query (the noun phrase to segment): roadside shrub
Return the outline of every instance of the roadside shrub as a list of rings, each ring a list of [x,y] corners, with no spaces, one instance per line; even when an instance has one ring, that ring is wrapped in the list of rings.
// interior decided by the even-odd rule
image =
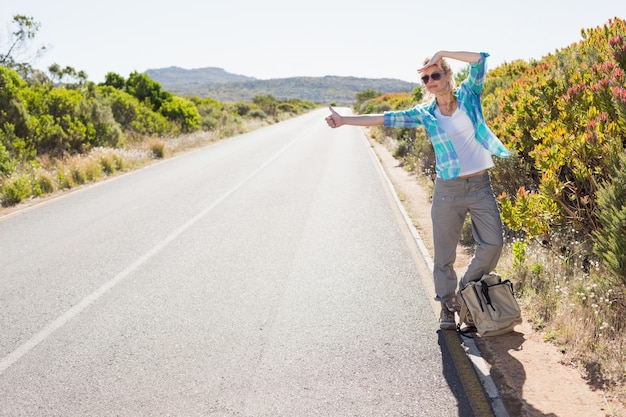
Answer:
[[[601,185],[597,193],[599,211],[598,216],[600,228],[594,234],[594,251],[602,260],[609,272],[620,279],[623,286],[626,287],[626,161],[626,153],[621,153],[611,178]]]
[[[72,184],[77,185],[81,185],[86,183],[87,181],[87,177],[83,171],[80,166],[74,165],[69,168],[70,175],[72,180]]]
[[[94,182],[102,178],[103,174],[102,166],[98,160],[90,156],[90,157],[79,160],[78,164],[84,173],[87,182]]]
[[[220,112],[219,122],[215,130],[217,137],[221,138],[233,136],[237,134],[242,133],[244,130],[241,119],[235,114],[233,114],[225,109]]]
[[[5,147],[2,143],[2,133],[0,130],[0,174],[11,174],[15,170],[16,164]]]
[[[298,108],[295,104],[283,102],[278,105],[277,110],[280,112],[296,114],[298,113]]]
[[[235,103],[235,107],[237,114],[243,117],[247,115],[251,111],[252,107],[250,103],[242,102],[237,102],[239,103]]]
[[[29,114],[28,123],[28,133],[25,137],[32,148],[38,155],[47,154],[60,156],[67,152],[79,152],[83,151],[84,138],[88,135],[87,128],[79,114],[79,108],[81,100],[80,92],[63,88],[50,88],[46,86],[34,86],[23,91]]]
[[[168,119],[179,125],[183,132],[191,132],[199,129],[201,125],[201,118],[196,106],[191,101],[181,97],[174,96],[170,99],[163,102],[160,109],[160,113],[164,115]]]
[[[502,99],[496,100],[500,111],[493,121],[492,129],[522,161],[518,166],[529,171],[516,173],[526,191],[502,197],[510,200],[511,205],[527,206],[509,211],[519,216],[523,212],[529,214],[515,222],[506,215],[502,218],[513,228],[536,224],[536,213],[542,212],[544,231],[558,230],[564,227],[572,227],[589,235],[598,229],[598,213],[596,193],[601,182],[608,177],[614,160],[611,156],[622,152],[626,136],[624,132],[626,108],[626,77],[624,69],[620,67],[617,50],[626,49],[626,21],[614,18],[608,25],[583,32],[584,41],[557,52],[530,66],[505,90]],[[534,185],[528,189],[526,178],[530,178]],[[551,200],[556,204],[545,204]]]
[[[43,169],[38,169],[35,174],[33,187],[32,194],[39,197],[44,195],[53,193],[56,189],[55,181],[53,175],[49,172]]]
[[[165,142],[156,138],[151,138],[147,141],[146,145],[147,147],[150,151],[153,156],[158,159],[161,159],[165,157]]]
[[[115,173],[117,169],[116,162],[112,156],[107,154],[103,154],[99,156],[99,161],[103,171],[103,173],[108,174],[106,175]]]
[[[203,130],[210,131],[214,130],[219,124],[219,120],[217,117],[213,116],[205,116],[201,117],[201,125]]]
[[[153,80],[145,73],[139,73],[134,70],[129,76],[125,84],[125,90],[131,95],[138,99],[139,102],[148,103],[152,110],[158,112],[164,103],[172,99],[172,94],[161,89],[162,88],[161,84]]]
[[[57,178],[58,188],[61,189],[69,189],[73,188],[75,184],[74,183],[71,173],[67,171],[63,168],[61,168],[57,170]]]
[[[169,128],[165,117],[144,105],[135,97],[123,91],[108,87],[98,87],[97,91],[104,96],[111,109],[114,118],[123,130],[146,135],[161,134],[168,132]]]
[[[257,96],[253,98],[253,103],[257,105],[265,113],[270,116],[276,116],[277,112],[279,101],[271,95],[266,95],[264,96]]]
[[[358,113],[367,113],[363,109],[363,104],[382,95],[382,93],[371,89],[366,89],[356,94],[356,98],[355,102],[353,106],[354,111]]]
[[[251,112],[247,115],[251,118],[265,119],[267,118],[267,114],[260,109],[254,109],[250,111]]]
[[[120,124],[116,121],[111,108],[103,97],[89,97],[82,100],[79,107],[79,113],[88,129],[88,133],[84,140],[83,151],[96,147],[108,147],[117,148],[123,145],[124,141],[124,136]]]
[[[0,135],[6,134],[7,125],[10,125],[10,131],[11,135],[0,137],[7,150],[12,151],[13,136],[18,137],[23,137],[28,133],[27,125],[28,113],[22,96],[24,91],[28,88],[26,82],[22,80],[17,72],[4,66],[0,66],[0,91],[3,91],[0,95]]]
[[[396,147],[393,153],[394,158],[399,159],[406,157],[409,153],[410,147],[409,143],[403,140],[398,142]]]
[[[115,154],[112,157],[115,163],[115,167],[118,171],[126,169],[127,165],[126,161],[125,160],[121,155]]]
[[[318,107],[315,103],[305,100],[297,99],[289,99],[281,103],[283,104],[289,104],[294,114],[298,114]]]
[[[19,174],[21,175],[11,177],[2,183],[2,205],[9,206],[15,205],[30,197],[32,189],[29,177],[24,174]]]
[[[197,108],[200,119],[201,129],[208,131],[212,131],[220,124],[220,115],[224,109],[224,105],[216,100],[210,98],[200,99],[196,97],[191,97],[192,102],[196,103]]]

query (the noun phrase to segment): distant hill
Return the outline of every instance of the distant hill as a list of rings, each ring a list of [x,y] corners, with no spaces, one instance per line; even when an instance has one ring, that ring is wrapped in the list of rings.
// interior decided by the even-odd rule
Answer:
[[[389,78],[377,79],[335,76],[313,77],[296,77],[262,80],[251,77],[229,73],[221,68],[211,67],[195,69],[185,69],[177,67],[150,69],[146,71],[148,76],[162,85],[163,89],[182,96],[190,96],[211,97],[221,101],[251,101],[255,96],[264,95],[271,95],[280,100],[295,99],[307,100],[317,103],[328,103],[333,102],[344,105],[353,103],[357,93],[369,89],[384,93],[395,92],[411,92],[417,84]]]
[[[237,82],[254,81],[256,78],[226,72],[223,68],[211,67],[192,69],[188,69],[172,66],[172,67],[157,69],[150,69],[145,72],[154,80],[164,85],[193,85],[197,84],[206,85],[221,84]]]

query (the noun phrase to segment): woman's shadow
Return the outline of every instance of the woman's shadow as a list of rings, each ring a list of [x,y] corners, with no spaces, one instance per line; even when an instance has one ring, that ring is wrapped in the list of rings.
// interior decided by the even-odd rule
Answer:
[[[510,354],[511,351],[517,351],[522,349],[525,338],[523,333],[513,332],[503,335],[481,338],[477,344],[480,350],[480,344],[484,347],[485,343],[489,343],[489,349],[481,349],[481,356],[490,366],[491,376],[498,389],[500,398],[510,417],[522,416],[529,417],[558,417],[555,413],[546,414],[538,410],[524,400],[522,395],[526,374],[523,364]],[[460,405],[464,402],[465,393],[458,392],[458,372],[450,356],[442,331],[439,331],[439,344],[441,348],[444,376],[455,394]],[[469,417],[474,415],[472,411],[460,406],[458,417]]]

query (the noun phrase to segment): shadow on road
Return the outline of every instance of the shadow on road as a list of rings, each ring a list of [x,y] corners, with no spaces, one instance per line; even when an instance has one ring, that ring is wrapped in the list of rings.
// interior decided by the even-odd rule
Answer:
[[[446,338],[444,332],[446,331],[438,330],[438,342],[441,351],[444,377],[450,389],[456,398],[458,406],[458,417],[479,417],[474,414],[471,404],[465,389],[461,381],[461,376],[457,367],[457,365],[450,351],[449,342],[449,338]]]
[[[526,374],[523,364],[509,353],[512,351],[517,351],[523,349],[523,344],[525,341],[524,333],[514,332],[502,335],[488,338],[480,340],[479,347],[489,342],[489,349],[481,349],[482,355],[486,362],[490,365],[492,378],[496,384],[504,404],[511,417],[520,415],[532,417],[537,416],[554,417],[558,417],[555,413],[546,414],[538,410],[524,400],[520,394],[523,390],[526,379]],[[506,374],[503,374],[499,369],[506,369]]]

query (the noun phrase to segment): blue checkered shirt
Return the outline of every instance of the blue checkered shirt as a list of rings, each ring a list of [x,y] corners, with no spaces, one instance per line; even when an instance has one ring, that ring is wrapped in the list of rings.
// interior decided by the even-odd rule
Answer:
[[[410,109],[401,111],[389,111],[384,113],[384,126],[399,128],[424,126],[429,136],[434,148],[436,159],[436,169],[438,177],[447,180],[458,178],[460,171],[460,163],[453,145],[446,132],[439,126],[434,113],[436,106],[436,100],[420,104]],[[506,157],[510,155],[508,150],[489,128],[485,122],[482,110],[481,95],[486,76],[486,58],[490,55],[483,52],[477,62],[470,64],[470,74],[455,91],[459,106],[469,117],[474,127],[476,140],[493,155],[500,157]]]

